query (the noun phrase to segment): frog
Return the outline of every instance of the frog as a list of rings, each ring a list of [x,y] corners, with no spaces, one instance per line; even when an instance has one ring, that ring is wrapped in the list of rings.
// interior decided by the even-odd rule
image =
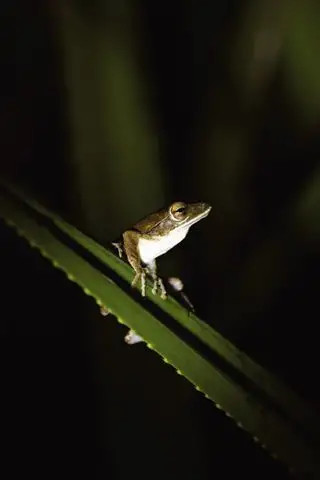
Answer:
[[[135,274],[131,284],[132,288],[137,288],[140,280],[140,291],[142,296],[146,297],[146,277],[150,276],[153,281],[152,293],[155,295],[160,291],[160,295],[162,299],[167,299],[167,292],[162,279],[157,274],[157,266],[156,259],[166,253],[182,241],[187,235],[191,226],[208,216],[212,208],[208,203],[203,202],[187,203],[183,201],[175,201],[168,206],[150,214],[140,220],[131,227],[123,232],[120,240],[111,243],[117,249],[120,259],[125,254],[129,263],[134,270]]]

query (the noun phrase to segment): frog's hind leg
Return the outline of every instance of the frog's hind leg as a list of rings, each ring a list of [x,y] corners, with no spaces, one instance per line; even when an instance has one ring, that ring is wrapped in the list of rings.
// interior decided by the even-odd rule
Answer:
[[[127,230],[123,235],[124,246],[128,260],[135,272],[135,276],[131,284],[134,288],[140,279],[141,285],[141,295],[145,297],[145,280],[146,274],[141,264],[138,249],[138,239],[139,241],[138,233],[132,230]]]

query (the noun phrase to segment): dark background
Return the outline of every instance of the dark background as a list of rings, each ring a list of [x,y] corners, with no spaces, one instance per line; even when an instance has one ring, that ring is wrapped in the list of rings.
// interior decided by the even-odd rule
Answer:
[[[1,172],[32,193],[35,197],[105,245],[142,216],[175,200],[205,200],[214,206],[209,218],[194,227],[184,242],[158,262],[161,274],[181,275],[199,316],[280,377],[318,408],[318,319],[320,215],[319,128],[320,77],[318,55],[318,3],[311,0],[293,3],[236,1],[218,2],[75,1],[1,2],[2,95],[1,124]],[[286,478],[287,472],[190,385],[142,344],[129,348],[122,339],[127,331],[112,318],[101,318],[95,303],[1,222],[2,299],[3,407],[5,455],[13,477],[16,469],[45,479],[51,474],[65,477],[122,478],[133,475],[143,478],[227,478],[234,473],[254,478]]]

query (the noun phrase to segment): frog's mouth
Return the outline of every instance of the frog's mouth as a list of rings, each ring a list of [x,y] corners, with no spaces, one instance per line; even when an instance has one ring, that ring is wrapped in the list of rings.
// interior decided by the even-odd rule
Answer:
[[[188,228],[199,221],[208,216],[212,208],[209,204],[208,207],[202,213],[195,217],[191,219],[189,219],[189,217],[186,218],[184,223],[179,226],[182,228]]]

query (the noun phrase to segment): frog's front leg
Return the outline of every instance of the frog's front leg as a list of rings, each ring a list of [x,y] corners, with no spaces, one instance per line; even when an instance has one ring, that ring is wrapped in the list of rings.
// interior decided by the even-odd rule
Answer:
[[[139,233],[133,230],[129,230],[124,232],[123,236],[124,246],[128,260],[135,272],[135,276],[131,284],[132,287],[135,287],[138,281],[141,280],[141,292],[142,296],[145,296],[145,282],[146,274],[140,260],[140,257],[138,249]]]
[[[161,278],[157,276],[157,269],[156,262],[157,261],[153,260],[147,264],[148,272],[151,276],[153,280],[153,284],[152,293],[155,295],[157,293],[158,287],[160,287],[161,293],[161,298],[165,300],[167,296],[165,287]]]

